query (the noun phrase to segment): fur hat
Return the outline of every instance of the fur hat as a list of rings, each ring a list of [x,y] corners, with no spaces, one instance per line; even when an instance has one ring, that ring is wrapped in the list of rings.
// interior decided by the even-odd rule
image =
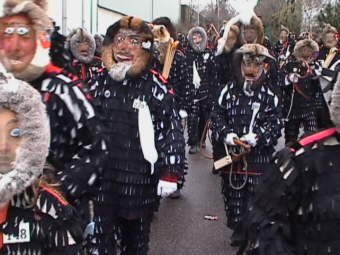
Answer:
[[[27,69],[22,72],[18,73],[14,73],[15,77],[21,79],[28,81],[32,81],[41,75],[50,61],[49,53],[50,43],[49,33],[53,31],[53,26],[46,12],[47,4],[46,0],[34,0],[30,1],[20,0],[5,0],[2,7],[1,17],[6,17],[19,14],[24,14],[28,16],[32,21],[34,30],[36,31],[37,43],[36,53]]]
[[[298,41],[295,45],[293,55],[298,59],[309,59],[314,56],[319,51],[319,47],[317,43],[314,41],[310,39],[305,39]]]
[[[233,29],[235,30],[236,29],[232,26],[238,26],[239,30],[240,30],[239,35],[239,40],[243,45],[245,42],[243,36],[243,31],[245,26],[250,27],[255,29],[257,33],[257,38],[256,43],[259,44],[263,44],[264,38],[264,27],[262,22],[260,18],[254,13],[247,22],[243,19],[245,18],[240,15],[238,15],[229,20],[224,26],[224,30],[223,35],[218,41],[217,52],[216,50],[216,55],[219,55],[223,53],[227,47],[225,47],[226,42],[227,43],[229,31]]]
[[[262,45],[258,44],[245,44],[239,48],[235,53],[238,54],[249,54],[255,56],[263,56],[263,57],[275,60],[275,58],[271,55],[266,47]]]
[[[328,33],[333,33],[337,34],[338,33],[337,29],[329,24],[326,24],[324,28],[323,27],[322,35],[324,35]]]
[[[321,39],[324,45],[328,45],[326,35],[330,33],[332,33],[336,35],[337,33],[338,35],[338,33],[337,29],[329,24],[326,24],[321,34]],[[334,41],[335,46],[337,44],[336,39],[337,38],[334,38],[335,42]]]
[[[108,28],[103,42],[102,57],[103,62],[106,68],[110,70],[116,63],[113,56],[112,46],[115,36],[121,28],[130,29],[137,32],[139,36],[143,38],[144,41],[142,46],[145,50],[143,58],[144,60],[143,62],[137,63],[128,71],[128,75],[133,77],[137,76],[145,70],[150,61],[152,54],[154,38],[153,34],[149,26],[142,20],[136,17],[129,16],[125,16],[115,23]]]
[[[202,52],[206,49],[208,40],[207,34],[204,28],[197,26],[192,28],[191,28],[188,33],[187,38],[190,45],[194,50],[198,52]],[[199,33],[202,35],[202,39],[201,43],[197,46],[197,45],[193,43],[193,34],[195,33]]]
[[[50,131],[49,122],[40,93],[31,86],[25,82],[14,78],[11,74],[6,73],[1,66],[0,75],[0,106],[8,109],[16,113],[19,122],[19,126],[23,131],[23,139],[16,153],[15,165],[13,170],[5,174],[0,174],[0,203],[5,203],[12,199],[12,197],[22,192],[28,187],[35,183],[42,173],[45,160],[48,154],[50,139]]]
[[[76,28],[71,31],[67,37],[67,39],[66,48],[69,49],[74,57],[81,62],[85,63],[89,63],[93,60],[95,52],[96,46],[95,40],[93,36],[84,29],[82,28]],[[81,42],[87,42],[89,45],[89,55],[85,57],[80,54],[79,49],[79,43]]]
[[[173,38],[171,38],[170,34],[166,27],[163,25],[152,25],[152,32],[154,35],[154,41],[155,49],[157,53],[157,57],[162,65],[163,63],[164,65],[165,58],[168,48],[169,43],[173,42]]]

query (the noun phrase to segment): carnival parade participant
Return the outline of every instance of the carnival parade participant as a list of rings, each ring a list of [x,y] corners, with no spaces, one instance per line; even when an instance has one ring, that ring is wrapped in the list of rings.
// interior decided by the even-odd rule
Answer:
[[[285,144],[295,142],[298,138],[300,126],[302,123],[305,133],[312,132],[317,130],[317,124],[315,112],[316,97],[316,93],[318,89],[317,75],[315,71],[315,62],[319,48],[316,42],[310,39],[305,39],[297,42],[294,48],[293,54],[284,66],[280,69],[281,77],[281,83],[284,89],[283,104],[284,102],[285,134]]]
[[[104,133],[108,140],[109,156],[104,170],[99,194],[94,202],[95,220],[97,228],[95,232],[94,242],[98,247],[97,254],[115,254],[111,247],[114,236],[112,232],[115,228],[115,233],[121,245],[121,254],[137,255],[148,254],[148,249],[150,226],[154,211],[158,209],[159,196],[165,197],[176,191],[178,178],[182,175],[185,160],[183,132],[180,119],[172,97],[158,72],[152,69],[153,63],[153,47],[154,37],[148,25],[139,18],[128,16],[122,18],[107,29],[103,45],[102,57],[106,68],[106,73],[99,82],[98,94],[96,96],[100,115],[104,124]]]
[[[186,64],[188,69],[189,99],[188,126],[188,137],[189,153],[193,154],[197,153],[200,146],[200,141],[211,110],[212,94],[211,92],[217,83],[217,74],[215,66],[215,60],[213,52],[207,48],[207,35],[205,31],[202,27],[194,27],[189,30],[188,35],[189,48],[185,51],[186,57]]]
[[[26,81],[40,92],[48,113],[51,130],[51,140],[48,161],[59,173],[58,177],[61,181],[62,190],[73,205],[76,205],[84,224],[88,223],[88,201],[102,169],[102,163],[105,157],[106,147],[100,131],[100,124],[97,119],[93,106],[83,91],[84,84],[73,75],[55,66],[50,64],[49,49],[50,45],[49,34],[51,27],[50,20],[45,12],[47,1],[31,1],[9,0],[3,2],[3,12],[1,16],[1,60],[7,70],[13,73],[15,77]]]
[[[280,254],[291,255],[314,254],[323,255],[340,253],[338,229],[340,224],[339,192],[338,185],[340,177],[339,170],[340,162],[339,158],[340,144],[339,135],[340,113],[340,77],[338,74],[332,97],[330,112],[331,118],[335,126],[309,135],[277,153],[273,161],[274,165],[273,169],[265,174],[263,181],[256,190],[255,195],[233,237],[234,241],[243,244],[239,254],[275,255]]]
[[[23,81],[17,80],[10,74],[6,73],[2,66],[0,66],[0,226],[1,230],[0,237],[0,253],[4,255],[17,254],[66,255],[82,255],[82,229],[74,209],[63,197],[58,191],[56,187],[44,181],[43,172],[45,161],[48,154],[50,139],[49,123],[44,104],[42,103],[40,93]]]
[[[243,159],[221,168],[222,186],[228,223],[228,227],[234,229],[237,223],[240,222],[242,215],[246,208],[247,201],[253,196],[254,189],[263,173],[270,170],[271,165],[270,162],[277,140],[280,136],[282,126],[280,121],[281,111],[278,98],[273,89],[276,86],[265,72],[264,67],[266,62],[273,57],[269,54],[267,49],[263,46],[258,44],[244,44],[235,54],[235,58],[233,62],[235,65],[234,70],[238,70],[234,80],[226,84],[220,93],[214,107],[212,115],[212,127],[214,138],[220,143],[225,145],[226,151],[220,154],[220,158],[229,155],[239,154],[240,152],[235,140],[240,140],[247,144],[247,150],[251,147],[249,152]]]

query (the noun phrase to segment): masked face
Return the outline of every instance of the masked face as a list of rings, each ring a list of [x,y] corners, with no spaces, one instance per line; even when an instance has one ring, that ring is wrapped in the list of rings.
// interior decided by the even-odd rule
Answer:
[[[113,45],[113,55],[116,62],[121,63],[125,63],[133,65],[142,56],[144,52],[144,50],[142,47],[143,39],[134,31],[130,29],[120,29],[118,33],[115,35]]]
[[[19,126],[18,120],[15,113],[9,110],[4,108],[0,108],[0,174],[5,174],[13,170],[16,156],[16,151],[20,144],[22,140],[22,132]]]
[[[245,26],[247,27],[244,27],[242,35],[245,43],[256,43],[257,39],[257,32],[254,28],[250,26]]]
[[[281,42],[282,42],[282,43],[287,41],[288,39],[288,32],[284,30],[283,29],[280,33],[279,37]]]
[[[327,48],[329,48],[336,47],[338,43],[338,40],[335,33],[329,33],[325,34],[325,36],[324,43]]]
[[[37,45],[36,44],[36,34],[33,28],[30,20],[27,16],[23,15],[15,15],[6,17],[1,20],[2,27],[1,30],[1,34],[2,48],[4,52],[3,60],[2,61],[8,71],[13,72],[20,72],[26,69],[26,68],[31,62],[35,54]]]
[[[201,33],[194,33],[192,37],[193,39],[193,43],[196,45],[200,45],[200,44],[203,40],[203,35],[202,37]]]
[[[242,61],[241,66],[242,73],[245,80],[251,81],[255,81],[259,79],[262,74],[264,70],[264,57],[260,56],[255,56],[247,54],[244,54],[243,57]]]

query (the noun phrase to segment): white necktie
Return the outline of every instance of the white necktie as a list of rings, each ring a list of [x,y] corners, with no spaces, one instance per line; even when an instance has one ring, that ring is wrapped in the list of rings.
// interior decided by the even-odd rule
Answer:
[[[145,160],[147,160],[151,165],[151,174],[155,173],[154,172],[154,165],[158,158],[158,154],[155,145],[154,127],[153,124],[149,107],[145,101],[141,101],[137,100],[139,101],[138,114],[138,126],[139,130],[140,142],[142,150]]]
[[[201,79],[197,70],[196,63],[194,60],[193,65],[193,84],[195,85],[195,89],[198,89],[200,87]]]

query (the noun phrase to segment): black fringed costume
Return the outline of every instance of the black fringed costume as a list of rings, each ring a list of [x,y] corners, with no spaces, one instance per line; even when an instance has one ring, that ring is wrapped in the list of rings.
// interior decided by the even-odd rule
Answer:
[[[252,107],[254,103],[259,103],[260,107],[255,119],[253,127],[253,132],[259,136],[258,142],[256,146],[252,148],[250,153],[246,156],[248,177],[242,167],[241,163],[233,165],[232,184],[239,187],[243,182],[246,182],[245,187],[239,190],[233,189],[229,181],[229,176],[230,170],[227,166],[222,172],[222,190],[225,200],[225,205],[228,221],[228,227],[233,228],[238,223],[243,212],[248,199],[252,196],[254,188],[258,182],[258,179],[261,174],[269,170],[270,161],[281,130],[281,121],[280,123],[281,110],[277,96],[271,88],[270,80],[265,79],[264,73],[255,87],[253,96],[247,96],[240,85],[235,82],[229,83],[223,88],[216,103],[212,114],[213,132],[214,138],[222,145],[225,138],[228,133],[235,133],[240,137],[250,132],[250,124],[253,113]],[[221,158],[226,155],[224,150],[215,152],[217,158]],[[230,153],[236,149],[232,146],[228,146]]]
[[[177,178],[181,176],[184,168],[184,141],[180,118],[174,104],[173,96],[169,95],[166,87],[161,81],[153,70],[137,78],[127,78],[120,82],[115,81],[107,74],[99,83],[99,88],[96,100],[99,106],[101,119],[105,126],[104,134],[108,142],[109,156],[102,177],[100,191],[95,202],[96,242],[108,243],[112,242],[113,224],[117,226],[115,231],[122,243],[124,254],[147,254],[150,225],[153,213],[158,208],[157,185],[160,178]],[[151,112],[155,135],[155,144],[158,154],[158,159],[154,167],[155,171],[151,176],[151,165],[144,158],[140,143],[138,127],[138,109],[133,108],[136,99],[147,102]],[[99,254],[114,254],[104,248]]]
[[[168,84],[173,88],[175,93],[174,94],[175,102],[178,109],[182,109],[188,111],[190,105],[188,101],[189,97],[189,89],[190,83],[188,83],[188,76],[189,74],[187,65],[186,60],[186,56],[182,51],[178,50],[177,50],[175,54],[172,66],[170,70],[170,72],[168,80]]]
[[[0,248],[0,255],[21,254],[61,255],[84,255],[81,243],[82,241],[82,230],[74,210],[68,203],[59,193],[58,191],[44,183],[40,183],[38,187],[28,189],[21,194],[13,198],[8,209],[6,221],[0,224],[0,238],[3,238],[4,246]]]
[[[285,119],[285,143],[295,142],[298,138],[300,125],[303,124],[305,133],[317,131],[317,126],[315,110],[318,87],[317,79],[314,71],[311,66],[307,66],[298,61],[293,57],[291,57],[288,63],[281,68],[281,83],[284,88],[283,99],[284,107],[284,111],[283,115]],[[294,73],[301,76],[296,83],[292,83],[289,79],[289,75]]]
[[[339,136],[334,127],[306,137],[290,148],[286,148],[279,152],[274,159],[275,166],[272,171],[267,172],[263,178],[263,182],[256,188],[255,197],[244,216],[242,223],[238,226],[233,238],[234,242],[239,242],[249,252],[246,254],[271,255],[327,255],[340,254],[340,250],[338,230],[340,225],[339,188],[340,144]]]
[[[50,151],[48,160],[56,169],[60,170],[60,177],[63,186],[63,190],[71,200],[78,199],[85,193],[90,194],[97,179],[103,168],[103,161],[106,151],[106,145],[102,137],[99,123],[90,99],[85,94],[82,89],[83,83],[72,76],[68,77],[60,69],[53,66],[49,66],[44,74],[31,84],[40,91],[42,95],[50,121],[51,131],[51,138]],[[83,209],[87,211],[86,201]],[[89,199],[88,196],[85,200]]]
[[[212,88],[215,87],[218,81],[217,78],[217,74],[215,66],[215,59],[212,51],[207,49],[202,52],[197,52],[190,48],[186,52],[186,61],[188,72],[189,96],[188,128],[188,145],[191,146],[199,145],[200,140],[207,120],[212,106]],[[200,85],[197,89],[193,83],[193,66],[194,62],[196,65],[197,71],[201,79]]]

